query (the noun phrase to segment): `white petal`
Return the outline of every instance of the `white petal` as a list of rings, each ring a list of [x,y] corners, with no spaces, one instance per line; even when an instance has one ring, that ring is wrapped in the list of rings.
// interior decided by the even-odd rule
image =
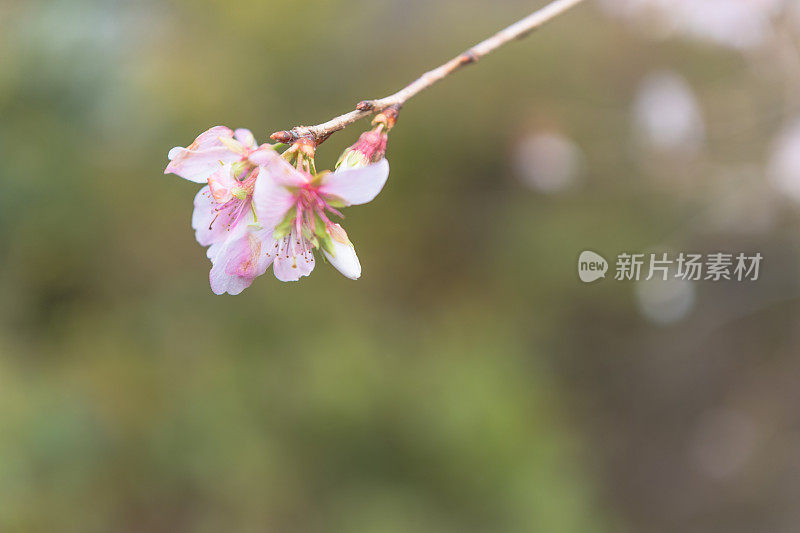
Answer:
[[[232,233],[230,238],[220,245],[212,259],[213,265],[209,275],[210,284],[213,292],[218,295],[226,293],[233,295],[238,294],[251,285],[254,279],[264,273],[272,262],[272,256],[266,253],[272,246],[273,242],[270,236],[263,231],[252,231],[248,225],[240,224]],[[255,265],[247,269],[246,274],[240,273],[240,263],[243,259],[256,261]]]
[[[214,126],[199,135],[187,149],[195,151],[205,150],[210,148],[223,146],[219,138],[229,138],[233,137],[234,133],[231,129],[224,126]]]
[[[349,244],[342,243],[334,239],[333,243],[335,255],[331,255],[327,251],[323,250],[323,252],[328,261],[341,273],[346,277],[354,280],[360,278],[362,269],[360,263],[353,246]]]
[[[289,236],[287,236],[278,242],[278,248],[273,247],[274,253],[273,271],[275,276],[278,280],[286,282],[291,281],[298,281],[301,277],[307,276],[313,271],[315,264],[315,259],[309,243],[305,242],[305,251],[296,255],[291,245],[293,239],[296,244],[297,240],[293,233]]]
[[[310,179],[307,175],[297,170],[283,158],[273,151],[271,156],[268,152],[263,154],[263,157],[268,159],[266,163],[262,165],[262,171],[265,171],[272,179],[277,184],[290,187],[300,187],[308,183]],[[254,154],[255,160],[259,161],[258,156]]]
[[[171,149],[169,155],[171,159],[164,173],[173,173],[188,180],[198,183],[206,183],[208,178],[216,171],[226,163],[233,163],[239,160],[241,156],[223,147],[217,147],[199,151],[192,151],[188,149],[178,147]]]
[[[389,172],[389,164],[385,158],[377,162],[361,168],[341,170],[328,175],[319,189],[323,194],[336,196],[350,205],[357,205],[367,203],[376,197],[385,185]]]
[[[177,157],[181,152],[185,150],[185,148],[176,146],[171,149],[168,153],[168,159],[171,161]]]
[[[191,224],[195,232],[196,240],[203,246],[208,246],[216,242],[224,241],[227,237],[228,232],[226,230],[230,223],[230,212],[221,213],[216,210],[217,204],[213,198],[208,186],[204,186],[197,194],[194,201],[194,209]]]
[[[254,151],[248,156],[248,160],[254,165],[259,166],[266,166],[273,162],[274,159],[282,157],[276,153],[276,151],[267,144],[263,144]]]
[[[295,196],[287,190],[284,186],[277,184],[263,167],[261,167],[256,182],[252,201],[258,218],[258,223],[264,228],[274,229],[275,226],[282,221],[287,212],[295,203]]]
[[[219,162],[231,163],[241,158],[236,154],[231,154],[224,145],[222,139],[233,138],[234,132],[225,126],[215,126],[203,132],[187,147],[173,147],[167,155],[170,161],[164,173],[173,173],[196,183],[205,183],[207,179],[219,166]]]
[[[242,143],[246,147],[251,148],[255,148],[257,145],[254,137],[251,131],[243,128],[235,129],[234,135],[235,139]]]

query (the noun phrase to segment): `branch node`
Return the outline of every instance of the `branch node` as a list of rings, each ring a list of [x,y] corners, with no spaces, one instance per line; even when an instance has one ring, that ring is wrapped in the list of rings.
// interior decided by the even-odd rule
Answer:
[[[365,101],[360,101],[356,106],[356,110],[361,111],[372,111],[374,108],[374,102],[370,100],[363,100]]]
[[[465,65],[477,62],[479,57],[471,48],[461,54],[459,57],[459,62],[461,65]]]
[[[295,139],[295,135],[290,131],[283,130],[283,131],[274,132],[269,136],[273,140],[282,143],[289,143]]]
[[[372,122],[373,125],[380,124],[384,124],[387,131],[391,130],[396,123],[399,112],[400,106],[401,105],[395,104],[386,108],[375,116]]]

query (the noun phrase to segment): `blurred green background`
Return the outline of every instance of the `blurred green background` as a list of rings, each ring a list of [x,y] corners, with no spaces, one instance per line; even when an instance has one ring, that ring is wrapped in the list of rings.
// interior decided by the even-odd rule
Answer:
[[[390,180],[374,203],[346,210],[346,226],[364,267],[363,279],[353,283],[322,262],[301,283],[281,284],[269,272],[239,297],[215,297],[208,288],[208,262],[189,225],[196,185],[163,173],[167,151],[215,124],[250,128],[261,141],[274,130],[326,120],[364,99],[383,96],[545,2],[456,0],[278,2],[203,0],[4,0],[0,8],[0,530],[4,532],[257,532],[409,532],[796,531],[800,518],[800,376],[798,216],[786,171],[770,182],[769,161],[798,110],[792,18],[773,18],[767,38],[744,49],[678,34],[652,40],[651,20],[619,16],[605,3],[588,3],[421,94],[407,105],[389,139]],[[586,248],[606,255],[655,250],[761,252],[765,257],[760,281],[656,286],[611,280],[585,285],[576,278],[576,258]],[[317,168],[328,167],[367,125],[365,121],[333,136],[318,151]]]

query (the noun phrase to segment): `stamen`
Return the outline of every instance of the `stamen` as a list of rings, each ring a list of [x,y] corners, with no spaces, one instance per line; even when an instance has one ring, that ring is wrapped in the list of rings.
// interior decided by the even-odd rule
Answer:
[[[217,219],[218,218],[220,213],[218,212],[212,220],[210,224],[209,225],[208,229],[211,230],[214,223]]]

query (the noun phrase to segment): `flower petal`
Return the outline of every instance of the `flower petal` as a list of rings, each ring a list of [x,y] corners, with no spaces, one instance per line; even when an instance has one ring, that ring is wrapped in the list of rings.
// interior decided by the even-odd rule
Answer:
[[[200,151],[193,151],[178,147],[170,151],[171,160],[164,172],[172,173],[191,181],[198,183],[206,183],[210,175],[227,163],[233,163],[241,159],[240,155],[232,152],[223,146]]]
[[[286,282],[291,281],[298,281],[302,276],[307,276],[313,271],[315,264],[315,259],[310,244],[304,239],[301,241],[297,239],[294,231],[282,239],[281,238],[271,250],[274,255],[273,270],[275,276],[278,280]]]
[[[168,154],[170,161],[164,172],[173,173],[188,180],[198,183],[205,183],[209,176],[217,170],[221,164],[236,162],[242,157],[228,150],[221,139],[233,139],[233,131],[223,126],[215,126],[199,135],[188,148],[176,147],[170,150]]]
[[[254,136],[250,130],[244,128],[240,128],[235,130],[234,135],[235,139],[239,141],[243,145],[248,148],[255,148],[257,145]]]
[[[269,172],[265,171],[262,167],[257,178],[252,199],[256,212],[259,225],[272,231],[278,223],[280,223],[289,209],[295,205],[297,197],[288,190],[271,179]]]
[[[217,210],[218,205],[214,199],[208,186],[201,189],[195,197],[191,225],[194,230],[197,241],[203,246],[207,246],[222,241],[228,237],[229,233],[227,229],[232,221],[233,212],[225,211],[221,212]]]
[[[278,157],[269,157],[267,162],[263,166],[274,182],[287,187],[300,187],[310,182],[310,177],[296,169],[290,164],[284,158],[273,152]]]
[[[225,203],[233,198],[233,191],[235,187],[239,186],[239,183],[233,175],[233,167],[227,165],[220,168],[211,175],[207,180],[210,191],[215,200],[219,203]]]
[[[361,168],[341,170],[328,175],[318,190],[322,193],[340,198],[350,205],[357,205],[367,203],[375,198],[385,185],[389,172],[388,161],[384,158],[377,162]]]
[[[332,239],[335,255],[330,254],[324,249],[323,252],[328,261],[341,273],[347,278],[355,280],[361,276],[362,269],[360,263],[353,246],[351,243],[342,243],[335,239]]]
[[[265,251],[272,248],[272,241],[264,231],[252,231],[250,227],[240,225],[236,232],[217,250],[213,259],[213,265],[209,275],[212,291],[216,294],[228,293],[232,295],[239,294],[252,283],[254,279],[265,272],[272,261],[272,256]]]
[[[269,144],[263,144],[259,147],[248,156],[249,161],[253,164],[259,166],[266,166],[276,158],[280,158],[280,156]]]
[[[224,126],[214,126],[199,135],[187,149],[193,151],[205,150],[211,148],[223,146],[222,142],[218,139],[221,137],[226,138],[231,138],[235,135],[231,129]]]

